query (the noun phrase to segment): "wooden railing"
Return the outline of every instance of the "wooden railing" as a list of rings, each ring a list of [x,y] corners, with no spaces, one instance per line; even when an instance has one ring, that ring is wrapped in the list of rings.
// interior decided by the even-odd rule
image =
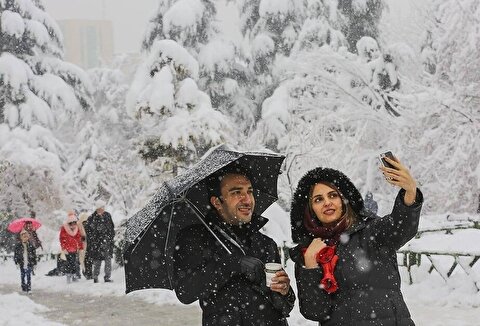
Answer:
[[[464,220],[454,224],[438,228],[434,227],[420,229],[415,238],[400,250],[398,252],[400,259],[400,265],[407,268],[410,285],[413,283],[412,271],[412,267],[416,266],[418,267],[426,263],[430,265],[428,271],[429,274],[436,272],[447,284],[454,271],[463,272],[467,281],[472,283],[479,292],[480,290],[480,269],[477,263],[480,259],[480,224],[478,220]],[[429,234],[443,234],[442,241],[433,244],[421,240],[426,240]],[[478,240],[471,243],[466,243],[465,235],[473,236]],[[450,257],[450,261],[446,267],[445,258],[440,262],[437,257]]]
[[[473,269],[474,265],[479,261],[480,257],[479,255],[473,255],[461,253],[449,252],[435,252],[402,250],[397,253],[403,254],[403,264],[400,264],[406,267],[409,275],[409,284],[413,284],[411,267],[416,266],[420,266],[422,263],[422,258],[423,256],[427,258],[430,266],[428,273],[437,272],[446,283],[448,280],[454,271],[458,266],[464,271],[469,281],[473,283],[477,290],[480,291],[480,277]],[[448,256],[453,257],[453,262],[446,273],[442,268],[443,264],[441,264],[435,260],[435,256]],[[464,261],[469,260],[469,263]]]

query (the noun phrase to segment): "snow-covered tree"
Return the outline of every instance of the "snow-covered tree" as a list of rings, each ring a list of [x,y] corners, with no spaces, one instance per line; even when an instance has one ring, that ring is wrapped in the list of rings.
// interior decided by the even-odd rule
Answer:
[[[291,143],[305,144],[304,146],[312,146],[312,142],[322,142],[326,136],[318,137],[312,135],[318,132],[318,126],[302,126],[331,115],[338,115],[343,111],[345,115],[345,122],[341,119],[344,125],[351,120],[356,121],[363,114],[365,121],[377,121],[383,117],[377,115],[365,98],[373,98],[380,102],[381,98],[373,87],[369,87],[370,83],[365,74],[363,64],[351,56],[346,56],[333,50],[327,45],[310,52],[303,52],[292,58],[283,61],[285,80],[263,104],[262,111],[262,118],[258,130],[261,136],[269,147],[282,152],[291,147],[290,140],[294,138],[299,140]],[[340,131],[347,127],[342,127],[342,123],[331,121],[328,132]],[[351,110],[359,112],[354,115],[347,113]]]
[[[255,127],[260,117],[261,105],[265,98],[271,95],[278,84],[280,76],[276,72],[276,61],[278,57],[288,56],[298,35],[304,16],[304,1],[294,1],[290,0],[274,1],[265,0],[259,1],[243,0],[236,2],[240,17],[240,29],[247,45],[242,48],[243,52],[242,56],[248,64],[248,82],[244,92],[249,101],[249,114],[254,120],[248,125]]]
[[[143,134],[139,151],[142,157],[160,172],[169,171],[176,173],[178,167],[186,167],[196,160],[212,146],[232,138],[229,120],[218,111],[212,108],[209,96],[199,90],[195,81],[198,77],[198,63],[186,50],[173,40],[161,40],[154,43],[148,55],[139,67],[127,96],[127,108],[129,115],[139,120],[143,128]]]
[[[6,159],[14,165],[9,176],[15,176],[22,187],[27,187],[29,179],[19,180],[20,176],[26,176],[31,170],[40,175],[36,181],[35,187],[44,188],[60,187],[57,178],[65,164],[65,157],[62,153],[63,149],[61,142],[56,139],[62,135],[58,133],[68,123],[70,131],[73,122],[78,121],[78,115],[91,108],[92,104],[90,94],[91,87],[86,73],[74,65],[63,61],[63,51],[62,38],[59,28],[52,18],[46,13],[41,1],[37,0],[1,0],[0,5],[0,127],[2,136],[0,142],[0,156]],[[35,208],[43,203],[14,195],[13,200],[18,201],[17,205],[23,205]],[[60,189],[56,189],[50,193],[61,193]],[[31,194],[30,198],[37,198]],[[57,201],[56,205],[62,204]]]
[[[444,84],[440,90],[422,85],[418,76],[421,66],[414,49],[401,43],[387,44],[381,49],[373,38],[366,37],[358,41],[358,56],[346,50],[343,46],[325,42],[316,45],[294,47],[291,56],[277,64],[285,68],[277,73],[284,78],[272,95],[263,102],[261,119],[255,134],[268,147],[286,154],[286,172],[280,178],[280,203],[287,207],[297,181],[305,171],[316,166],[330,166],[345,171],[364,194],[368,190],[375,192],[377,198],[384,206],[394,194],[394,189],[386,188],[380,173],[376,172],[377,161],[376,156],[382,151],[389,149],[411,168],[425,194],[431,198],[425,208],[427,212],[458,211],[458,203],[436,193],[437,189],[449,188],[462,193],[460,200],[463,204],[461,211],[474,212],[478,204],[478,186],[480,182],[480,143],[478,139],[480,120],[478,111],[458,100],[453,87],[449,88]],[[394,114],[385,104],[386,100],[395,99]],[[325,25],[332,30],[335,24],[325,19]],[[465,64],[457,69],[469,69]],[[462,131],[454,131],[458,126],[462,126]],[[400,79],[400,89],[397,84]]]
[[[324,45],[329,45],[331,48],[336,49],[347,45],[346,39],[340,30],[341,24],[340,26],[341,20],[339,18],[340,14],[336,8],[336,1],[326,2],[319,0],[307,2],[305,12],[305,18],[299,32],[291,52],[296,53],[300,51],[320,47]]]
[[[376,193],[376,197],[384,206],[395,194],[395,189],[387,188],[377,168],[377,155],[388,148],[410,167],[424,193],[431,197],[425,205],[426,212],[442,212],[449,211],[475,212],[477,207],[478,187],[480,183],[480,143],[477,138],[480,131],[480,117],[478,111],[468,111],[450,93],[407,83],[408,88],[400,91],[398,96],[402,114],[397,117],[384,110],[375,110],[363,100],[357,88],[350,85],[352,77],[361,76],[361,63],[343,58],[331,50],[329,62],[327,54],[315,53],[305,53],[294,61],[287,61],[283,64],[288,67],[291,77],[286,79],[263,104],[262,116],[256,136],[260,137],[268,147],[286,154],[286,172],[280,178],[280,202],[286,209],[296,184],[304,172],[316,166],[330,166],[341,170],[349,175],[363,194],[368,190]],[[452,201],[447,198],[452,193],[462,194]],[[447,189],[449,193],[439,194],[438,189]],[[458,202],[462,202],[462,207],[458,208]],[[373,89],[369,95],[376,95]],[[328,67],[330,71],[321,68]]]
[[[87,121],[83,128],[77,132],[75,141],[71,143],[68,150],[71,156],[69,167],[65,174],[66,190],[71,201],[70,206],[74,207],[83,208],[89,207],[100,195],[104,195],[101,191],[101,177],[97,170],[99,148],[102,144],[99,144],[99,135],[102,129],[95,129],[100,125]]]
[[[425,70],[432,77],[424,80],[432,90],[430,94],[435,100],[433,105],[423,108],[421,117],[416,121],[430,127],[428,131],[419,138],[422,148],[422,152],[427,158],[423,172],[426,187],[433,192],[437,189],[448,188],[450,192],[459,194],[455,201],[462,203],[461,211],[474,212],[478,206],[478,200],[480,180],[480,166],[479,162],[480,146],[478,139],[480,120],[480,77],[478,73],[480,62],[478,55],[480,44],[478,33],[480,26],[480,3],[471,0],[449,1],[432,0],[430,10],[424,14],[426,25],[421,53]],[[442,205],[453,211],[460,209],[453,204]],[[448,202],[448,197],[437,194],[440,202]],[[442,157],[442,163],[432,162],[437,157]],[[427,165],[436,167],[428,169]]]
[[[145,50],[149,50],[157,40],[172,39],[188,50],[193,54],[198,53],[202,44],[208,43],[210,37],[218,32],[215,22],[216,9],[214,3],[209,0],[160,0],[156,15],[151,19],[146,32],[142,46]]]
[[[349,49],[352,53],[356,51],[356,44],[361,37],[368,36],[376,39],[379,35],[378,25],[385,5],[383,0],[363,0],[359,1],[355,0],[336,0],[338,3],[338,7],[342,15],[341,29],[347,40],[349,45]]]
[[[426,63],[435,77],[442,87],[453,88],[457,96],[466,106],[479,108],[480,102],[480,76],[478,72],[480,68],[480,59],[478,55],[480,48],[480,41],[478,36],[480,25],[480,2],[472,0],[454,0],[442,1],[434,0],[432,8],[432,18],[429,22],[423,55]]]
[[[290,0],[274,1],[264,0],[259,3],[258,9],[259,13],[259,18],[255,25],[253,26],[250,37],[252,41],[252,57],[255,61],[254,65],[256,74],[265,71],[268,67],[268,63],[274,59],[277,54],[288,55],[297,37],[305,16],[305,6],[304,1],[296,1]]]
[[[91,82],[96,86],[92,95],[95,106],[99,111],[109,110],[111,115],[110,117],[112,121],[118,121],[121,115],[126,115],[125,109],[125,95],[128,90],[128,84],[127,77],[118,67],[122,61],[120,58],[120,62],[113,61],[112,68],[108,67],[99,67],[91,69],[88,72]],[[112,108],[117,110],[110,110]]]
[[[125,107],[125,95],[128,90],[128,78],[120,68],[129,59],[124,56],[118,56],[110,65],[91,69],[88,73],[92,82],[96,87],[93,96],[95,107],[95,112],[86,116],[83,126],[78,132],[74,141],[70,143],[67,150],[71,158],[69,168],[66,173],[67,190],[73,207],[84,208],[92,207],[97,198],[108,199],[108,203],[126,215],[132,207],[136,207],[135,199],[142,196],[148,175],[143,163],[136,153],[133,141],[139,129],[139,124],[128,116]]]
[[[142,43],[142,50],[148,51],[156,40],[161,40],[167,38],[163,28],[164,24],[163,20],[165,12],[167,11],[175,0],[159,0],[157,10],[153,17],[149,21]]]
[[[1,101],[4,112],[4,122],[8,122],[10,126],[28,125],[36,121],[43,125],[53,121],[51,110],[55,112],[55,120],[62,111],[73,112],[90,108],[92,103],[89,94],[91,87],[85,72],[72,64],[66,62],[62,60],[63,53],[62,36],[56,23],[45,11],[40,1],[28,1],[6,0],[0,2],[1,25],[0,34],[1,65],[0,76],[0,82],[2,86]]]
[[[249,97],[251,86],[250,81],[251,77],[244,61],[241,59],[243,55],[238,47],[231,41],[222,37],[211,41],[202,48],[198,56],[198,60],[200,68],[198,85],[200,89],[204,90],[211,97],[212,105],[224,114],[230,116],[233,120],[238,122],[239,129],[247,133],[249,129],[253,126],[258,118],[255,115],[255,110],[252,110],[253,102]]]
[[[29,131],[18,127],[12,130],[5,124],[0,124],[0,151],[2,159],[2,168],[0,174],[0,211],[8,211],[22,215],[33,209],[38,212],[47,212],[58,208],[63,199],[63,186],[61,163],[59,156],[53,149],[63,148],[61,144],[52,136],[49,131],[41,127],[33,126]],[[42,143],[46,139],[52,143]]]
[[[248,129],[254,122],[253,114],[251,108],[251,101],[247,93],[248,73],[238,44],[234,44],[218,27],[216,15],[217,11],[215,3],[209,0],[165,0],[160,2],[157,12],[150,22],[143,43],[143,49],[149,50],[155,41],[170,39],[175,41],[185,48],[198,61],[199,67],[198,87],[210,96],[213,106],[221,112],[230,115],[242,123],[242,129]]]

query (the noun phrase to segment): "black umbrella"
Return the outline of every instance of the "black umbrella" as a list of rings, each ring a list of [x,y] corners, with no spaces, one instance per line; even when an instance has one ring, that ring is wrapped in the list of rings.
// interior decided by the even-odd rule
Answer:
[[[228,249],[208,226],[203,218],[209,211],[209,202],[206,179],[216,172],[227,166],[237,165],[244,171],[248,171],[255,193],[255,213],[260,215],[267,208],[278,199],[277,194],[277,181],[281,166],[285,157],[274,153],[262,152],[241,152],[230,149],[223,144],[211,150],[195,165],[184,173],[163,183],[148,204],[128,220],[125,234],[126,248],[124,254],[125,263],[126,293],[136,290],[152,288],[173,289],[172,280],[174,247],[177,233],[182,229],[193,224],[203,224],[229,253]]]

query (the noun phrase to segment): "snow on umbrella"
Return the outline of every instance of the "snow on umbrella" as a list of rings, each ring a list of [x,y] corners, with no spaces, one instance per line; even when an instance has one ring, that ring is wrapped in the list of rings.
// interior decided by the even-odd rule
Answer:
[[[42,224],[36,219],[27,217],[22,218],[16,219],[9,223],[7,230],[13,233],[19,233],[24,227],[26,223],[30,222],[32,225],[33,230],[37,230]]]
[[[228,252],[229,251],[220,238],[209,228],[204,219],[210,208],[206,180],[210,176],[228,165],[238,165],[244,171],[248,172],[254,189],[256,203],[254,211],[260,215],[267,208],[278,199],[277,194],[277,181],[284,156],[267,152],[242,152],[229,149],[225,144],[208,151],[199,162],[184,173],[162,184],[147,205],[128,220],[125,234],[126,248],[124,253],[126,285],[126,293],[140,289],[157,288],[173,289],[172,279],[173,267],[173,256],[177,233],[182,229],[193,224],[203,224]]]

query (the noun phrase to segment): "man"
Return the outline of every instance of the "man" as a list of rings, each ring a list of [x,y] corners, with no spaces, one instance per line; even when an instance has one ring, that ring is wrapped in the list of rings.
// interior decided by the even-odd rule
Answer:
[[[290,286],[290,280],[285,271],[277,272],[270,288],[265,285],[266,278],[264,264],[268,262],[280,262],[278,247],[272,239],[258,231],[268,220],[254,213],[255,201],[253,187],[245,172],[230,168],[211,177],[208,182],[211,211],[206,218],[208,224],[218,238],[222,241],[222,245],[204,225],[195,225],[181,231],[177,237],[176,250],[174,257],[174,285],[177,296],[182,303],[188,304],[198,299],[203,313],[202,326],[225,325],[231,326],[240,325],[258,325],[269,326],[288,325],[286,319],[294,304],[295,296]],[[230,255],[223,246],[231,251]]]
[[[105,202],[101,200],[97,200],[96,205],[96,210],[87,220],[85,224],[85,230],[87,238],[88,247],[87,248],[89,257],[93,263],[93,277],[94,283],[98,283],[98,279],[102,261],[104,261],[104,282],[112,282],[111,277],[112,262],[114,239],[114,226],[111,215],[105,211]]]

